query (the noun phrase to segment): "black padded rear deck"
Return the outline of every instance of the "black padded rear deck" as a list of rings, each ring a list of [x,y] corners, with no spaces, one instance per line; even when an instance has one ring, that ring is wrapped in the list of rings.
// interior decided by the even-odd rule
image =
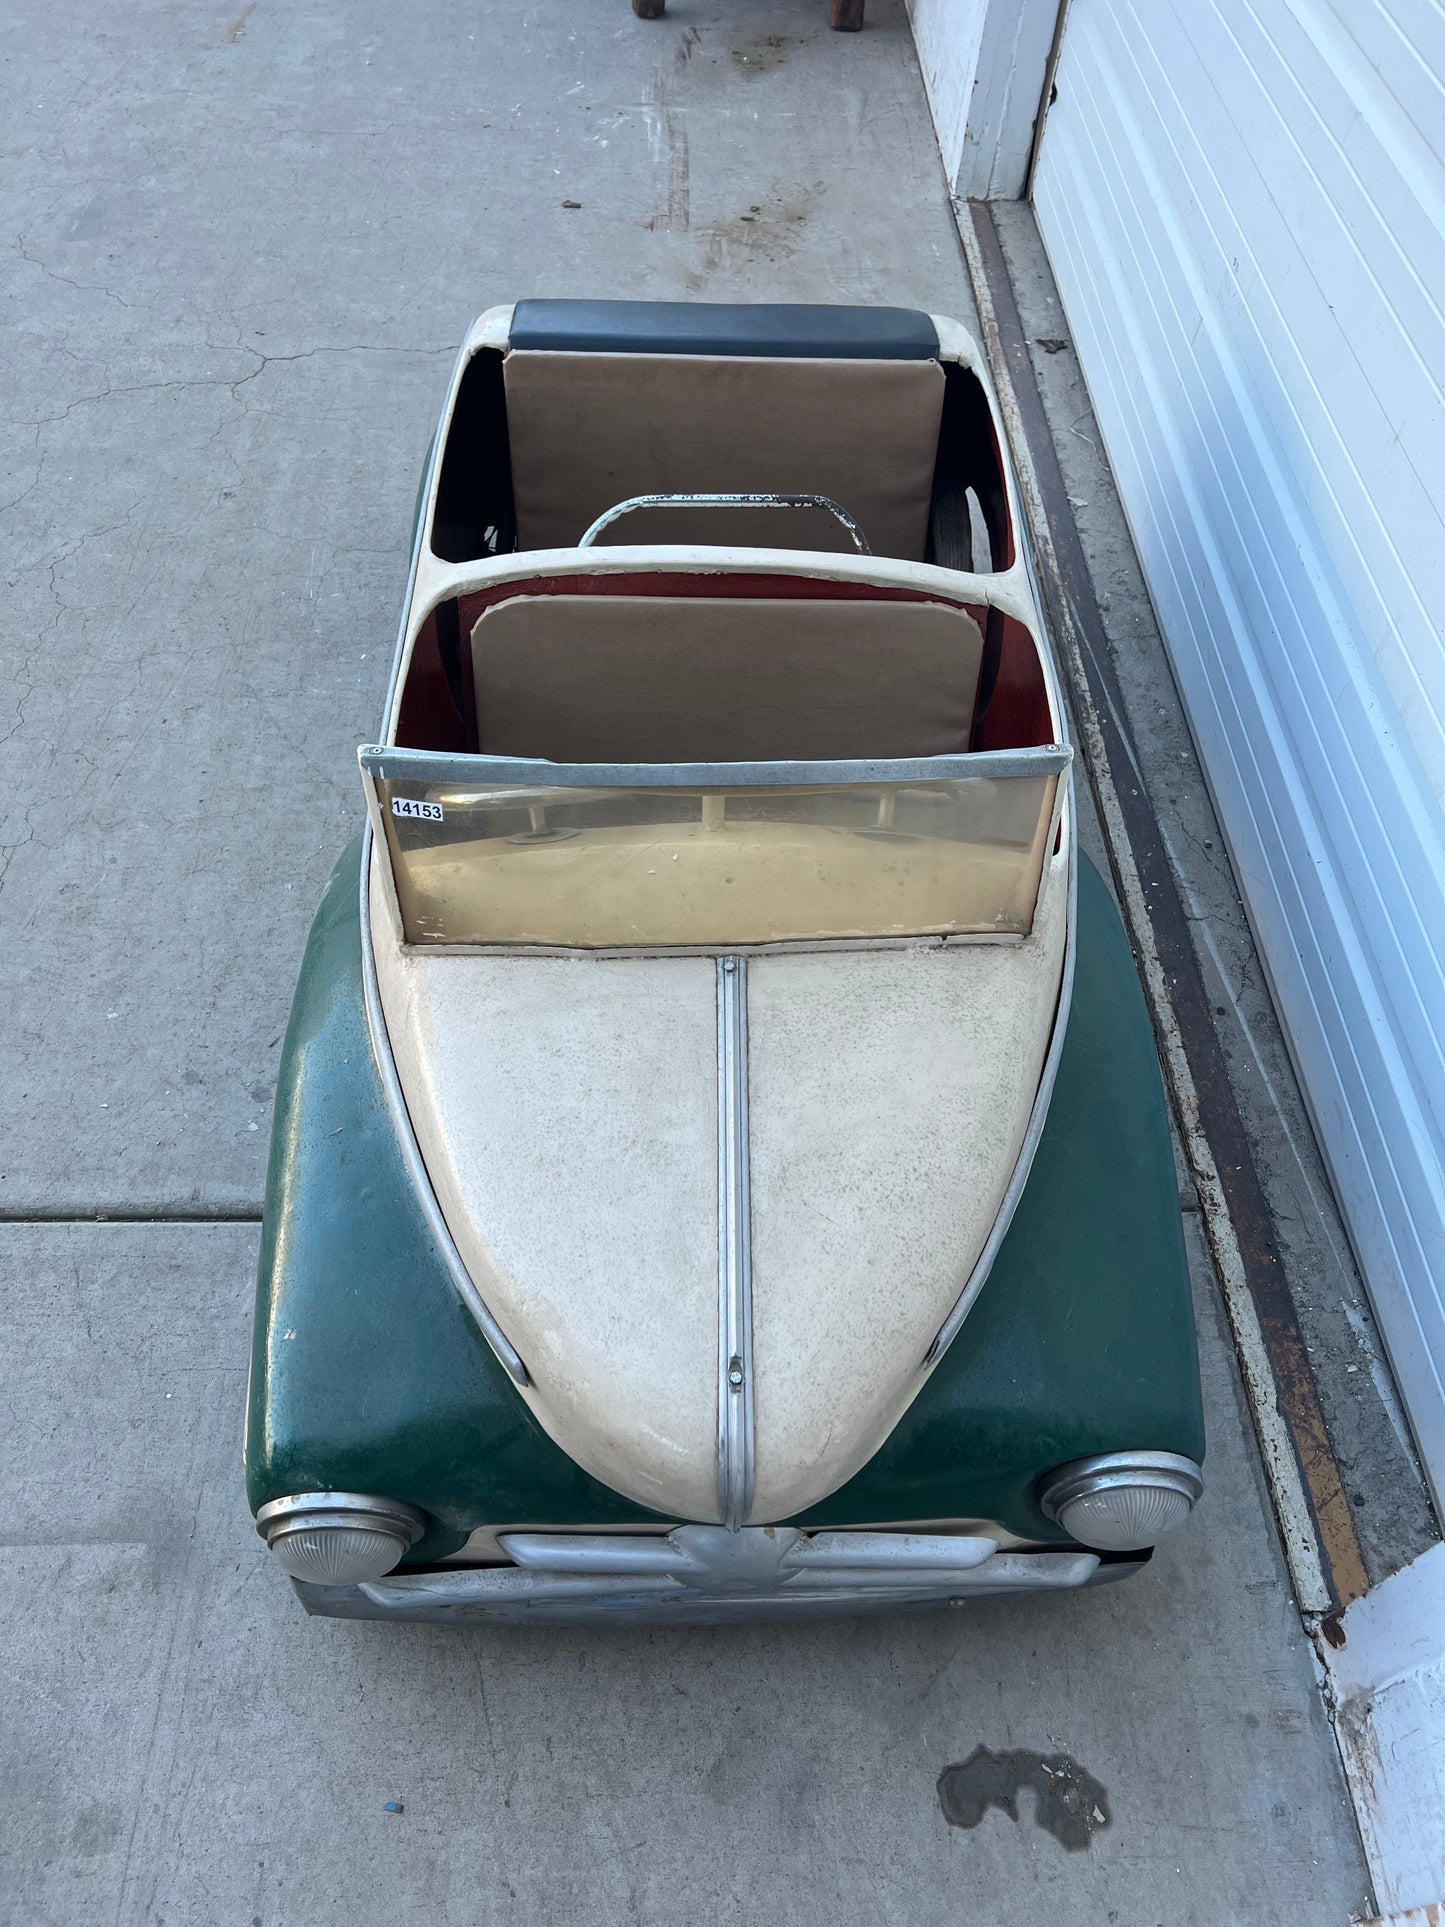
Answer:
[[[880,360],[929,360],[938,358],[939,344],[932,320],[922,312],[897,308],[816,304],[743,304],[552,299],[535,299],[517,303],[508,340],[511,349],[579,353],[638,353]]]

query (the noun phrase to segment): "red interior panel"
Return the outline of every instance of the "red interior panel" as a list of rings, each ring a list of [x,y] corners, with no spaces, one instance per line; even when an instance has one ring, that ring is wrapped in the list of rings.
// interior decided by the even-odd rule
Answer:
[[[469,732],[459,711],[442,665],[437,632],[436,612],[428,616],[417,635],[401,700],[398,721],[397,738],[399,746],[457,753],[467,752]]]
[[[1045,682],[1034,640],[1022,623],[998,610],[989,611],[999,630],[997,670],[992,692],[975,725],[973,747],[980,751],[1050,744],[1054,738]]]

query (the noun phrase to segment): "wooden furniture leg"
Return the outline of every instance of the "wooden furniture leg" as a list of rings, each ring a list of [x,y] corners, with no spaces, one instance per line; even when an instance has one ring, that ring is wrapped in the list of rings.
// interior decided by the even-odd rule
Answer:
[[[652,19],[663,17],[665,10],[666,0],[632,0],[632,8],[635,15],[641,18]]]
[[[866,0],[830,0],[830,25],[835,31],[860,31],[863,27]]]

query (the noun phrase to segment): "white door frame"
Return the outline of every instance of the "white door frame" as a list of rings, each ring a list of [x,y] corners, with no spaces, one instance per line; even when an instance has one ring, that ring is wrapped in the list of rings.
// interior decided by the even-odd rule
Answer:
[[[949,186],[956,198],[1020,198],[1026,195],[1036,141],[1035,130],[1055,58],[1059,29],[1067,0],[908,0],[913,32]]]

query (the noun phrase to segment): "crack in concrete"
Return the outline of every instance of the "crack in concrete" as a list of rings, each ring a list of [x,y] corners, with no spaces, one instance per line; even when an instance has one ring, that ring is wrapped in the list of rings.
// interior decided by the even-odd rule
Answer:
[[[229,1225],[260,1224],[263,1214],[261,1204],[241,1206],[227,1210],[202,1206],[151,1204],[125,1205],[93,1204],[70,1201],[52,1206],[16,1207],[0,1206],[0,1225],[22,1226],[29,1225],[59,1226],[102,1223],[132,1225],[187,1224],[205,1225]]]
[[[98,292],[129,311],[131,304],[102,284],[82,283],[53,269],[38,257],[30,253],[24,237],[17,237],[17,252],[23,261],[36,268],[49,278],[80,292]]]
[[[236,352],[254,357],[257,365],[248,373],[236,378],[207,377],[112,385],[74,399],[59,413],[33,418],[15,418],[7,421],[6,426],[38,428],[66,420],[75,409],[119,395],[156,392],[172,389],[203,388],[226,388],[232,393],[256,379],[269,366],[276,363],[294,363],[329,354],[438,355],[457,353],[457,344],[428,347],[392,346],[361,344],[334,345],[324,344],[290,355],[273,355],[238,343],[234,349],[216,352]]]

